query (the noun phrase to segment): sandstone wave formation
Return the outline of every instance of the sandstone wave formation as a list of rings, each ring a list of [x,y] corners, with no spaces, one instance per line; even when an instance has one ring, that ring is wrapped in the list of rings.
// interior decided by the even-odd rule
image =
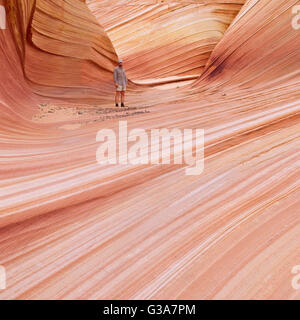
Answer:
[[[293,7],[300,4],[298,0],[198,0],[190,1],[0,0],[6,10],[7,28],[0,31],[1,80],[0,85],[0,264],[6,268],[7,288],[0,291],[0,299],[300,299],[300,292],[293,284],[295,266],[300,265],[300,31],[292,27]],[[186,176],[184,165],[99,165],[96,160],[97,143],[96,134],[102,128],[118,130],[119,122],[113,118],[83,126],[75,119],[68,118],[42,123],[34,117],[42,104],[64,105],[71,108],[78,104],[111,108],[113,104],[112,71],[119,57],[123,57],[129,75],[128,104],[134,108],[147,107],[150,112],[126,117],[129,129],[140,128],[148,131],[154,128],[205,129],[205,168],[200,176]],[[73,130],[65,130],[62,125],[68,125]]]

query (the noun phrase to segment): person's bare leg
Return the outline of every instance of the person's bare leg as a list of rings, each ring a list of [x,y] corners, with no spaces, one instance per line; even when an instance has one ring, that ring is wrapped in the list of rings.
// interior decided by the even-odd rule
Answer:
[[[125,91],[122,91],[121,94],[121,106],[125,106]]]
[[[119,103],[120,98],[119,100],[120,97],[120,92],[118,91],[116,91],[115,99],[116,107]]]

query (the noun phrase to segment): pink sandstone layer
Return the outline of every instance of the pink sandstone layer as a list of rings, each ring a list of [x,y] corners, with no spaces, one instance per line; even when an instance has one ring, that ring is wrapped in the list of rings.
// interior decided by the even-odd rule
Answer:
[[[5,266],[7,274],[7,289],[0,292],[0,299],[300,299],[300,292],[292,287],[292,267],[300,264],[300,90],[299,30],[292,29],[292,7],[300,3],[295,0],[275,0],[221,1],[192,1],[186,6],[179,1],[166,9],[165,5],[152,4],[148,12],[141,3],[132,13],[126,6],[127,1],[112,1],[112,14],[106,6],[100,10],[95,1],[65,0],[0,0],[0,5],[6,5],[8,28],[0,31],[0,151],[0,265]],[[127,103],[132,107],[148,106],[151,112],[126,118],[129,129],[176,128],[205,129],[205,170],[200,176],[186,176],[184,165],[99,165],[96,161],[96,133],[103,128],[118,130],[119,123],[115,118],[84,126],[79,125],[77,120],[66,118],[64,123],[70,130],[61,129],[55,117],[49,122],[42,123],[33,120],[40,104],[47,103],[73,105],[80,102],[105,108],[113,106],[112,72],[119,52],[124,55],[131,75]],[[181,76],[188,74],[197,75],[197,79],[188,85],[163,90],[156,81],[140,84],[135,79]],[[138,43],[143,36],[139,31],[142,24],[152,25],[152,12],[156,23],[166,25],[156,37],[135,50],[131,43]],[[143,50],[147,51],[144,58],[153,62],[152,74],[142,60]],[[210,30],[201,42],[201,32],[193,35],[192,28]],[[188,60],[171,54],[174,50],[183,54]],[[172,47],[172,39],[178,39],[179,47]],[[181,41],[183,33],[187,35],[188,42]]]

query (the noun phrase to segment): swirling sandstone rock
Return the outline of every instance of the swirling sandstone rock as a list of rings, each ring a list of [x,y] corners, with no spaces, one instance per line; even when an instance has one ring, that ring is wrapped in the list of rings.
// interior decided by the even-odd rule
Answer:
[[[214,1],[157,1],[149,0],[121,1],[117,0],[111,1],[88,0],[87,4],[98,20],[105,28],[119,55],[124,58],[129,76],[133,79],[160,78],[174,76],[200,75],[213,49],[223,36],[226,30],[246,0]]]
[[[297,4],[297,0],[248,0],[211,55],[200,78],[190,86],[165,91],[132,84],[128,102],[134,107],[146,99],[155,105],[148,114],[128,118],[128,128],[155,128],[205,128],[205,170],[201,176],[185,176],[185,167],[174,165],[156,166],[98,165],[96,161],[96,132],[103,128],[118,129],[118,121],[112,120],[67,131],[59,129],[57,123],[39,124],[31,120],[39,104],[47,98],[58,104],[57,98],[88,99],[94,103],[112,101],[111,72],[116,56],[110,41],[83,2],[48,0],[8,2],[9,29],[0,30],[0,152],[0,265],[5,266],[7,274],[7,289],[0,292],[0,299],[162,299],[300,299],[300,292],[292,287],[292,268],[300,263],[299,238],[300,179],[299,80],[299,32],[291,27],[291,8]]]
[[[25,76],[36,94],[47,96],[77,99],[75,98],[87,99],[91,97],[104,96],[112,90],[111,73],[117,60],[117,56],[111,43],[105,32],[88,9],[84,1],[78,0],[59,1],[45,0],[22,0],[18,2],[7,0],[8,13],[14,32],[15,38],[22,61]]]

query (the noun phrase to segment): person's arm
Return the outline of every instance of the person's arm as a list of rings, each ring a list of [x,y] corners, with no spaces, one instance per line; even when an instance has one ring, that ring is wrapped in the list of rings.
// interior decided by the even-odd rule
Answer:
[[[115,85],[117,87],[118,86],[117,79],[117,71],[115,68],[113,76]]]

